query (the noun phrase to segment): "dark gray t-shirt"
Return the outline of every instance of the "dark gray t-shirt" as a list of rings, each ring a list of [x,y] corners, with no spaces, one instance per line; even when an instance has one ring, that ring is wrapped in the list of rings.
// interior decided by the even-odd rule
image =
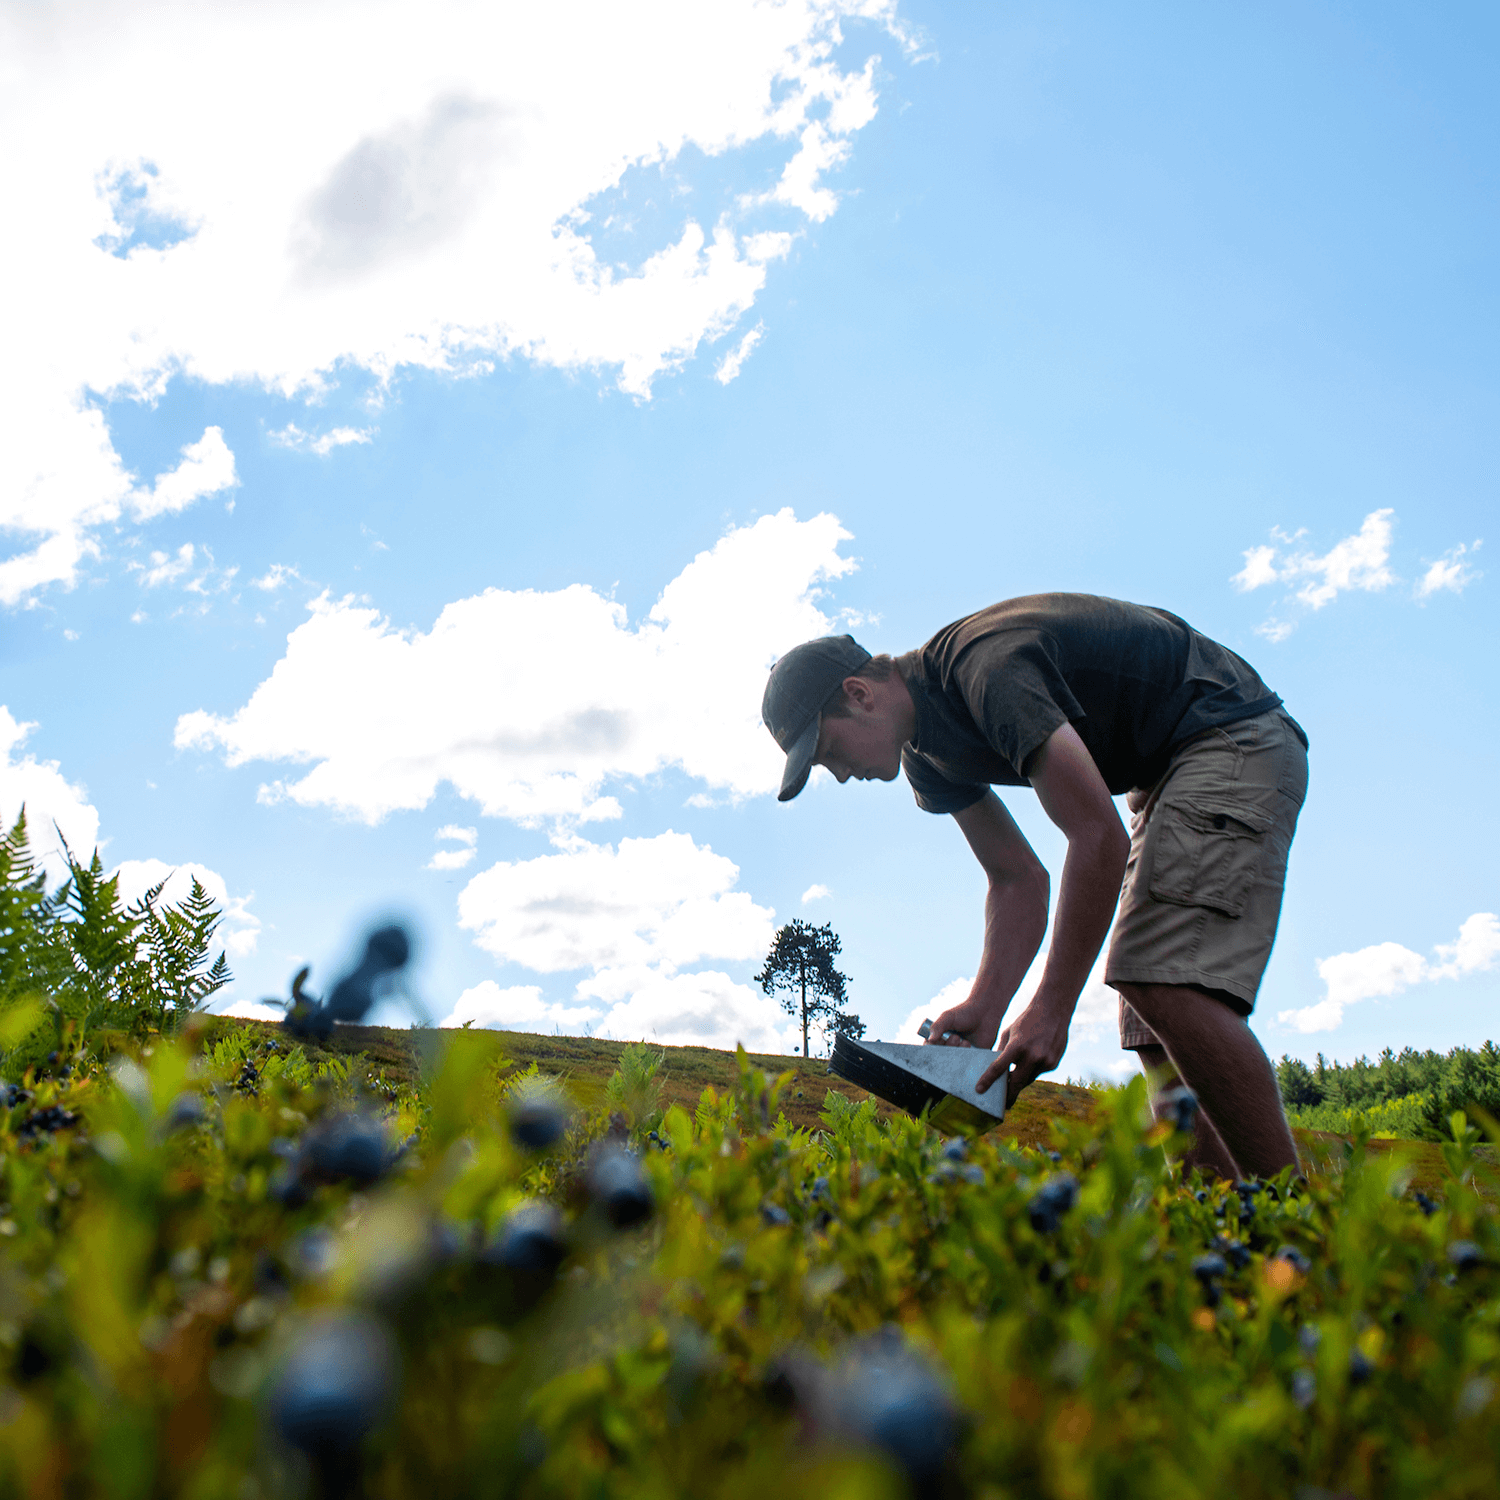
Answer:
[[[902,767],[921,807],[935,813],[955,813],[977,802],[989,785],[1027,785],[1026,768],[1031,756],[1063,723],[1073,723],[1112,794],[1153,785],[1165,771],[1173,748],[1204,730],[1279,708],[1281,701],[1245,661],[1166,611],[1090,595],[1060,593],[1029,596],[997,604],[945,627],[922,647],[896,659],[916,707],[917,735],[903,750]]]

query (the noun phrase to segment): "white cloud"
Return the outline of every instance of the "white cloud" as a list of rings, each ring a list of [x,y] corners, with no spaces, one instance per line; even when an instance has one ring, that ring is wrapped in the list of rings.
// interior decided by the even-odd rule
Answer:
[[[525,861],[499,863],[472,878],[457,902],[461,926],[476,933],[477,944],[497,957],[545,973],[586,967],[601,971],[633,965],[664,965],[673,969],[704,958],[743,959],[759,956],[770,945],[775,913],[754,903],[747,893],[733,890],[739,875],[734,863],[685,835],[669,831],[650,838],[622,839],[617,847],[572,838],[564,850]]]
[[[609,1007],[600,1018],[595,1034],[626,1040],[643,1039],[665,1045],[696,1045],[729,1049],[741,1043],[750,1051],[789,1053],[795,1028],[777,1003],[760,990],[736,982],[722,972],[710,971],[670,974],[658,970],[642,976],[632,984],[629,994]],[[581,995],[588,992],[588,981],[578,987]]]
[[[132,570],[140,572],[140,582],[143,587],[154,588],[173,583],[183,576],[192,568],[196,554],[194,544],[184,543],[173,556],[161,551],[153,551],[150,556],[150,567],[137,563],[129,565]]]
[[[1385,508],[1367,514],[1359,531],[1341,540],[1321,556],[1306,550],[1282,553],[1279,546],[1257,546],[1245,552],[1245,567],[1230,581],[1244,592],[1273,583],[1306,580],[1295,597],[1316,611],[1334,600],[1340,592],[1352,590],[1381,591],[1396,580],[1389,566],[1394,509]],[[1277,531],[1272,534],[1282,547],[1298,539]]]
[[[211,1003],[209,1009],[219,1015],[273,1022],[280,1022],[286,1014],[284,1005],[242,998],[238,998],[220,1006]]]
[[[1277,1021],[1304,1033],[1331,1031],[1341,1024],[1346,1007],[1363,999],[1396,995],[1413,985],[1443,979],[1454,979],[1493,968],[1500,957],[1500,918],[1491,913],[1475,913],[1462,924],[1456,943],[1436,946],[1434,962],[1397,943],[1387,942],[1317,960],[1317,971],[1325,986],[1325,997],[1310,1007],[1278,1011]]]
[[[59,832],[76,857],[86,863],[99,845],[99,815],[82,786],[68,782],[56,761],[45,762],[16,753],[37,724],[17,722],[6,707],[0,704],[0,821],[8,833],[24,804],[31,848],[40,857],[50,883],[60,882],[67,872]],[[121,904],[127,905],[160,880],[166,880],[164,899],[174,903],[188,894],[195,875],[225,915],[217,939],[233,959],[254,952],[261,923],[248,909],[253,896],[231,897],[223,877],[204,866],[191,862],[173,866],[156,859],[124,861],[117,869]]]
[[[272,565],[266,573],[259,578],[251,579],[251,586],[265,592],[274,592],[292,580],[300,580],[301,576],[294,567],[278,563]]]
[[[536,1031],[567,1027],[571,1034],[588,1023],[593,1013],[588,1008],[555,1006],[543,1000],[538,985],[500,987],[495,980],[486,980],[461,993],[452,1011],[437,1024],[444,1027],[460,1027],[469,1021],[478,1026],[507,1030]]]
[[[671,765],[736,797],[771,792],[779,784],[782,756],[758,718],[766,672],[777,654],[830,628],[819,606],[820,585],[855,568],[836,549],[849,536],[831,514],[800,522],[787,509],[728,534],[671,580],[646,618],[632,629],[623,606],[579,584],[551,593],[492,590],[448,605],[426,634],[398,631],[371,606],[321,597],[309,606],[311,618],[288,637],[286,654],[241,710],[226,719],[199,710],[179,718],[174,742],[181,748],[222,746],[230,766],[264,759],[316,764],[297,780],[266,785],[260,800],[327,806],[373,823],[395,810],[425,807],[445,780],[489,815],[529,822],[545,819],[598,820],[620,816],[619,803],[600,792],[606,779],[643,777]],[[516,652],[516,640],[547,640],[548,653]],[[481,677],[489,691],[470,690]]]
[[[1233,586],[1240,591],[1249,591],[1275,582],[1279,575],[1275,564],[1276,548],[1268,544],[1250,548],[1244,553],[1245,567],[1231,579]]]
[[[1436,945],[1437,963],[1430,968],[1429,978],[1455,978],[1491,969],[1500,958],[1500,917],[1492,913],[1475,913],[1462,924],[1458,938],[1453,945]]]
[[[61,881],[66,869],[58,832],[79,859],[88,860],[99,841],[99,816],[82,786],[67,781],[57,761],[39,761],[31,754],[20,756],[18,752],[37,724],[18,722],[6,707],[0,704],[0,823],[8,834],[24,804],[31,849],[41,860],[51,882]]]
[[[464,992],[441,1026],[473,1025],[504,1030],[582,1034],[624,1040],[647,1040],[663,1045],[695,1045],[731,1049],[740,1042],[752,1051],[784,1053],[792,1046],[784,1014],[762,994],[713,971],[666,976],[648,970],[628,996],[613,1004],[546,1001],[537,985],[503,987],[489,979]]]
[[[1341,541],[1321,557],[1306,553],[1297,554],[1281,566],[1282,578],[1305,577],[1311,579],[1297,593],[1297,597],[1316,610],[1335,600],[1339,592],[1349,590],[1380,591],[1396,580],[1388,565],[1394,510],[1386,508],[1367,515],[1359,531]]]
[[[230,896],[225,879],[215,871],[193,861],[172,866],[158,859],[126,860],[113,872],[119,879],[119,894],[122,906],[139,899],[154,885],[166,881],[160,901],[169,904],[179,903],[190,894],[193,880],[197,880],[224,914],[214,940],[215,951],[222,947],[232,960],[255,952],[261,927],[260,920],[247,909],[254,896]]]
[[[1278,583],[1300,585],[1283,603],[1298,603],[1316,612],[1335,600],[1341,592],[1354,591],[1379,592],[1397,581],[1390,564],[1394,509],[1384,508],[1367,514],[1359,531],[1339,541],[1321,556],[1306,549],[1291,550],[1306,532],[1288,534],[1275,527],[1272,532],[1274,545],[1259,545],[1244,551],[1245,566],[1230,581],[1237,590],[1246,592]],[[1273,616],[1257,627],[1256,633],[1276,644],[1294,631],[1296,621]]]
[[[684,835],[669,832],[650,838],[622,840],[617,848],[568,837],[556,853],[516,863],[502,862],[474,877],[459,898],[460,925],[476,932],[476,942],[498,958],[545,974],[586,968],[569,1001],[547,1000],[537,986],[500,987],[491,980],[465,993],[444,1025],[477,1024],[529,1030],[563,1029],[622,1039],[647,1038],[657,1042],[784,1051],[790,1046],[791,1025],[774,1000],[718,971],[677,972],[683,965],[707,959],[747,959],[763,955],[774,933],[774,914],[734,888],[739,872],[732,862]]]
[[[184,446],[182,462],[174,469],[159,476],[150,492],[136,491],[132,497],[132,511],[142,520],[184,509],[197,500],[223,491],[238,484],[234,455],[225,442],[220,427],[210,426],[198,442]]]
[[[185,542],[173,555],[160,550],[150,553],[149,565],[134,561],[127,564],[127,571],[137,573],[139,583],[148,589],[176,584],[186,577],[181,586],[183,592],[198,595],[206,600],[209,596],[223,592],[231,586],[239,571],[237,567],[217,568],[212,551],[205,546],[201,550]]]
[[[1460,594],[1466,586],[1481,575],[1470,563],[1463,561],[1466,555],[1478,551],[1483,543],[1477,540],[1471,545],[1459,544],[1430,565],[1417,584],[1415,597],[1424,600],[1443,589]]]
[[[289,397],[316,397],[347,368],[387,380],[404,367],[475,372],[513,355],[556,367],[607,370],[634,396],[737,324],[802,223],[826,219],[838,200],[824,179],[877,109],[873,45],[847,68],[834,59],[848,21],[862,16],[909,48],[889,0],[747,0],[480,4],[472,0],[311,0],[307,3],[189,7],[158,0],[57,0],[0,11],[0,53],[9,63],[0,102],[11,201],[28,205],[27,230],[0,243],[4,282],[29,292],[8,307],[6,366],[0,373],[0,522],[22,549],[0,563],[0,600],[16,603],[48,584],[71,585],[113,521],[178,509],[233,482],[233,456],[212,427],[156,485],[143,489],[116,452],[99,399],[156,399],[175,375],[212,385],[248,381]],[[628,172],[654,172],[689,149],[722,158],[771,144],[784,169],[764,201],[690,199],[666,234],[628,266],[594,244]]]
[[[923,1040],[917,1029],[925,1019],[934,1019],[943,1011],[965,1000],[974,986],[974,976],[956,978],[944,986],[930,999],[914,1008],[897,1029],[896,1033],[890,1040],[901,1043],[917,1044]]]
[[[456,842],[461,847],[436,851],[426,867],[431,870],[440,871],[462,869],[474,860],[476,855],[478,834],[476,828],[456,825],[446,825],[437,831],[435,838],[441,841],[446,840]]]
[[[831,895],[829,887],[823,884],[813,884],[804,891],[800,899],[803,906],[815,901],[826,899]]]
[[[762,339],[764,331],[764,323],[758,323],[755,327],[749,330],[722,359],[715,370],[715,378],[725,386],[737,377],[750,354]]]
[[[1272,617],[1255,627],[1254,633],[1274,644],[1280,643],[1292,634],[1296,628],[1294,623]]]
[[[325,456],[338,447],[355,444],[360,445],[372,443],[377,431],[375,428],[336,427],[323,434],[313,434],[303,431],[292,422],[284,428],[267,433],[268,440],[278,446],[301,452],[311,452],[319,456]]]

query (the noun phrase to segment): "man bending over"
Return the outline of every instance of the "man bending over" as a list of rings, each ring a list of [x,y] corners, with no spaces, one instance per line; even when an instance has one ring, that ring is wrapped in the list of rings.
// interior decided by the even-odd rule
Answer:
[[[904,769],[920,808],[954,818],[988,877],[983,956],[969,997],[933,1020],[930,1043],[999,1049],[977,1088],[1004,1078],[1008,1101],[1063,1057],[1072,1014],[1119,904],[1104,980],[1120,994],[1121,1048],[1138,1052],[1158,1100],[1181,1080],[1201,1102],[1195,1145],[1185,1164],[1227,1177],[1270,1176],[1297,1160],[1272,1066],[1247,1024],[1277,927],[1289,850],[1307,784],[1307,737],[1248,663],[1165,611],[1088,595],[1045,594],[1006,601],[959,620],[902,657],[872,656],[847,635],[806,642],[777,661],[764,694],[762,716],[787,757],[780,799],[796,797],[816,764],[837,778],[893,780]],[[1026,1009],[1001,1031],[1006,1012],[1047,931],[1049,875],[992,787],[1029,785],[1068,841],[1051,942],[1039,989]],[[1134,818],[1128,835],[1110,797],[1124,793]]]

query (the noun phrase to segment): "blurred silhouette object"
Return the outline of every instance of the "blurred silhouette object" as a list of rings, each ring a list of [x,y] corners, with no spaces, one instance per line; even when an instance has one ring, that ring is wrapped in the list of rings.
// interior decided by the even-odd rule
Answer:
[[[409,961],[411,945],[406,930],[395,924],[376,929],[367,940],[365,954],[357,967],[337,982],[324,1002],[306,994],[304,988],[310,969],[304,966],[292,981],[292,998],[282,1024],[295,1035],[306,1037],[328,1036],[337,1021],[349,1023],[360,1022],[376,1002],[376,988],[380,981],[404,968]]]

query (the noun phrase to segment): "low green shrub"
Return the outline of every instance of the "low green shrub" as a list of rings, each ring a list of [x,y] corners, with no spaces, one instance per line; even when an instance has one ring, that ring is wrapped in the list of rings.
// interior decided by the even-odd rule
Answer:
[[[1374,1062],[1362,1056],[1349,1064],[1330,1062],[1320,1052],[1313,1067],[1284,1055],[1276,1069],[1283,1100],[1292,1122],[1310,1128],[1347,1132],[1360,1122],[1375,1132],[1385,1132],[1407,1139],[1441,1140],[1446,1136],[1451,1115],[1458,1110],[1500,1114],[1500,1049],[1490,1040],[1475,1049],[1456,1047],[1446,1053],[1405,1048],[1399,1054],[1386,1047]]]
[[[1413,1094],[1404,1097],[1357,1106],[1348,1106],[1338,1103],[1322,1103],[1301,1108],[1290,1108],[1287,1112],[1290,1123],[1296,1127],[1349,1135],[1361,1130],[1372,1136],[1410,1140],[1427,1138],[1431,1095]]]
[[[1500,1232],[1475,1127],[1451,1121],[1441,1202],[1410,1194],[1400,1158],[1351,1145],[1337,1172],[1305,1182],[1185,1185],[1166,1154],[1176,1138],[1150,1121],[1140,1080],[1101,1098],[1098,1126],[1058,1125],[1052,1153],[992,1140],[954,1141],[830,1094],[822,1131],[794,1131],[779,1114],[778,1083],[741,1061],[736,1088],[657,1118],[647,1053],[590,1109],[533,1070],[519,1077],[480,1033],[452,1033],[411,1093],[389,1089],[352,1064],[314,1069],[297,1046],[235,1032],[204,1049],[190,1023],[183,1037],[124,1043],[106,1068],[85,1047],[24,1075],[0,1112],[0,1494],[32,1497],[495,1496],[1059,1497],[1490,1497],[1500,1486]]]

